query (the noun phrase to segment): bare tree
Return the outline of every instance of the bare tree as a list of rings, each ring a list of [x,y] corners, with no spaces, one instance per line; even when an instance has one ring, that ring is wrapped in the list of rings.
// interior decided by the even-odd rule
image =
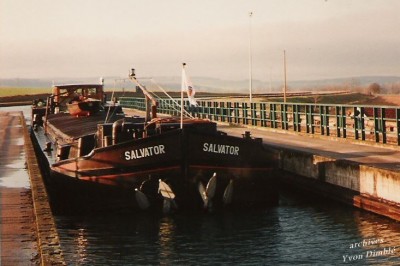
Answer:
[[[314,95],[312,96],[314,100],[314,104],[316,104],[322,100],[322,96],[318,95]]]
[[[382,88],[378,83],[371,83],[368,87],[368,92],[371,94],[379,94],[381,92]]]
[[[400,93],[400,82],[395,82],[391,84],[391,93],[396,94]]]

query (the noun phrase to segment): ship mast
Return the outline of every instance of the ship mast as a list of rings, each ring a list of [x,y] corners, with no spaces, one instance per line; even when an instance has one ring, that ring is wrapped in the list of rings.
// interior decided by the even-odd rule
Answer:
[[[138,87],[141,89],[145,96],[146,110],[146,121],[150,121],[152,118],[156,118],[157,116],[157,111],[158,101],[148,92],[146,88],[137,81],[135,74],[135,69],[131,69],[131,71],[129,77],[137,86]],[[150,114],[151,112],[151,116],[150,118]],[[150,106],[151,103],[151,108]]]

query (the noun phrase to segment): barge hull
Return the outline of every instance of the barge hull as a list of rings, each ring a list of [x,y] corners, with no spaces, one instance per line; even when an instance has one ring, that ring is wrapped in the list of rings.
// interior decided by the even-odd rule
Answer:
[[[216,174],[217,182],[214,200],[215,206],[223,206],[224,193],[231,181],[234,193],[229,205],[250,207],[261,206],[269,206],[277,203],[277,195],[274,182],[274,170],[271,159],[257,142],[224,135],[205,135],[183,130],[175,130],[162,135],[135,140],[93,150],[89,155],[54,163],[56,151],[44,152],[45,143],[38,144],[39,149],[50,170],[47,180],[51,197],[56,202],[64,209],[73,209],[77,206],[82,209],[85,204],[92,210],[99,209],[128,208],[137,209],[137,203],[135,199],[135,189],[144,192],[154,207],[158,209],[162,202],[162,198],[158,191],[159,179],[167,183],[176,195],[176,202],[180,209],[197,209],[202,208],[202,198],[199,192],[199,182],[206,186],[212,176]],[[157,152],[154,147],[159,147]]]

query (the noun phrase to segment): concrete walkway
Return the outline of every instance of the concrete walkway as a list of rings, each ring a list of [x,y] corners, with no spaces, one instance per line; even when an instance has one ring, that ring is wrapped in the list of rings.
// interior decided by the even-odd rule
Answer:
[[[25,164],[25,157],[22,112],[0,112],[0,202],[1,250],[0,265],[35,265],[39,263],[35,220],[29,178]]]
[[[66,265],[63,256],[57,231],[50,207],[39,166],[25,121],[23,113],[18,111],[0,111],[0,226],[0,238],[1,248],[0,265]]]
[[[400,171],[400,150],[397,150],[390,147],[385,148],[376,146],[371,143],[371,145],[359,144],[343,139],[334,140],[332,138],[293,133],[285,131],[278,132],[267,129],[249,128],[221,125],[220,124],[219,129],[229,134],[236,136],[240,136],[246,131],[250,131],[253,137],[258,137],[263,139],[263,143],[268,146],[274,148],[295,150],[316,155],[328,157],[339,160],[343,160],[352,161],[357,163],[376,167],[376,168]]]

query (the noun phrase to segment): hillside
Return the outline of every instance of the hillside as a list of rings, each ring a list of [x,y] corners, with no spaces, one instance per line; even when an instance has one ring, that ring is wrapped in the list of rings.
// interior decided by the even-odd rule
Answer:
[[[386,88],[389,93],[393,92],[395,84],[396,89],[400,89],[400,77],[392,76],[361,76],[357,77],[351,77],[332,79],[308,80],[288,80],[288,88],[293,91],[303,90],[330,89],[339,87],[347,89],[356,89],[362,87],[366,87],[373,83],[377,83]],[[197,91],[227,93],[247,93],[249,84],[248,80],[224,80],[215,78],[203,77],[192,77],[192,81]],[[21,78],[11,79],[0,79],[0,88],[5,87],[10,87],[15,88],[19,87],[30,88],[50,88],[53,83],[59,84],[62,83],[98,83],[100,78],[90,77],[77,79],[71,78],[37,79],[25,79]],[[281,92],[283,85],[283,80],[269,82],[258,80],[253,80],[253,93]],[[105,87],[110,89],[114,88],[121,89],[135,89],[133,83],[126,78],[114,77],[104,77]],[[180,90],[181,77],[154,77],[155,80],[165,88],[169,90]]]
[[[348,105],[369,106],[373,105],[380,106],[395,106],[400,108],[400,95],[373,95],[361,93],[346,93],[322,95],[306,93],[306,95],[300,97],[299,95],[287,98],[288,103],[322,104],[343,105]],[[42,93],[40,94],[32,94],[8,96],[0,97],[0,106],[19,105],[28,105],[35,99],[45,99],[50,95],[47,93]],[[239,94],[231,95],[233,94],[213,93],[201,93],[196,94],[196,98],[209,98],[210,100],[221,101],[248,101],[248,95]],[[276,95],[272,96],[264,95],[254,95],[253,100],[256,102],[283,102],[282,96]],[[143,93],[116,91],[113,96],[117,98],[121,97],[143,97]],[[171,97],[179,97],[180,93],[176,92],[172,92]],[[110,100],[112,93],[108,92],[106,97]]]

